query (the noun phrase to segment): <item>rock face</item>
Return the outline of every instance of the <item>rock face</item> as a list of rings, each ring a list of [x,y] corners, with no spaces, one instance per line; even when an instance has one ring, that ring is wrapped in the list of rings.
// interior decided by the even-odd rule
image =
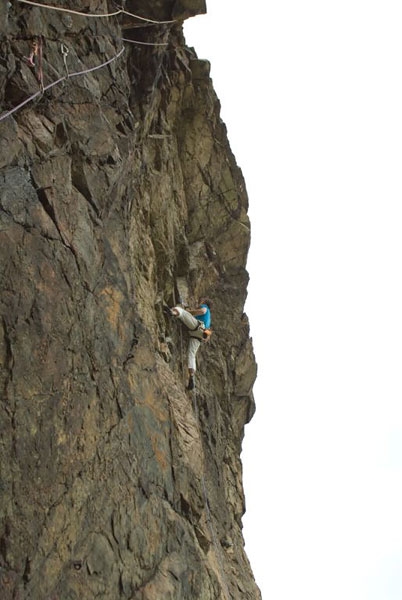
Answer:
[[[0,352],[1,361],[0,596],[3,600],[91,600],[170,600],[260,599],[245,552],[241,529],[244,506],[240,452],[245,423],[254,415],[252,391],[256,370],[247,319],[243,312],[248,278],[245,268],[250,236],[245,185],[230,149],[209,74],[209,64],[184,45],[181,19],[206,10],[203,0],[141,0],[123,3],[126,12],[108,18],[92,17],[33,6],[15,0],[0,5],[1,56],[0,67],[0,213],[1,291]],[[163,303],[196,302],[202,294],[213,298],[213,337],[199,350],[196,394],[185,393],[187,332],[162,312]],[[91,14],[116,12],[115,4],[100,0],[62,1],[56,5]],[[36,93],[35,97],[10,115],[10,111]],[[137,17],[171,22],[158,25]],[[144,43],[123,42],[122,38]]]

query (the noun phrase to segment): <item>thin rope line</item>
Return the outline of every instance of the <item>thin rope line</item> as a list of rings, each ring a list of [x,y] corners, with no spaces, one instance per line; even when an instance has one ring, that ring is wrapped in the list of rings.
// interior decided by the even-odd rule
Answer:
[[[215,551],[218,563],[218,569],[220,573],[222,587],[226,600],[230,600],[230,595],[225,572],[223,565],[221,550],[219,546],[210,508],[209,498],[206,484],[205,471],[205,454],[202,442],[202,436],[198,406],[196,387],[191,392],[192,403],[199,437],[203,451],[203,469],[201,475],[202,490],[207,522],[210,530],[212,541]],[[184,368],[184,357],[182,339],[182,327],[180,327],[180,352],[182,365]],[[173,297],[174,303],[176,306],[175,297],[175,290],[173,286]]]
[[[19,2],[39,7],[68,13],[90,18],[105,18],[119,15],[120,14],[124,14],[152,24],[168,24],[176,22],[175,20],[162,21],[158,21],[147,18],[142,17],[133,13],[128,12],[124,9],[120,9],[116,11],[109,13],[96,14],[94,13],[86,13],[74,10],[56,6],[44,4],[31,0],[18,0]]]
[[[103,38],[112,39],[115,41],[121,41],[135,44],[151,46],[167,46],[170,44],[167,42],[146,42],[132,39],[124,38],[119,37],[110,35],[91,35],[90,37],[94,39]],[[30,63],[30,57],[24,57],[30,66],[35,66]],[[52,41],[56,41],[52,38],[49,38],[45,36],[40,36],[44,39]],[[12,39],[18,39],[16,40],[24,39],[16,36]]]
[[[125,49],[124,46],[119,52],[119,53],[107,61],[101,64],[96,66],[82,71],[71,73],[69,75],[70,78],[74,76],[82,75],[91,72],[95,71],[106,66],[118,58],[122,55]]]
[[[48,90],[62,82],[72,77],[86,74],[97,70],[106,66],[121,56],[125,49],[124,46],[118,54],[113,57],[100,65],[77,72],[70,73],[49,84],[31,96],[9,111],[0,116],[0,122],[7,118],[20,109],[25,105],[40,95],[44,92]]]
[[[15,107],[11,110],[7,112],[0,116],[0,122],[10,116],[21,108],[26,104],[35,99],[38,95],[42,94],[42,90],[40,90],[34,94]]]
[[[172,20],[158,21],[147,18],[145,18],[135,14],[129,12],[124,9],[121,9],[121,13],[127,15],[127,16],[131,16],[140,20],[153,24],[172,24],[176,22],[176,20]]]
[[[183,381],[185,382],[186,378],[186,374],[185,369],[183,346],[183,334],[182,327],[180,327],[180,352],[181,356],[182,372]]]
[[[65,8],[48,5],[37,2],[30,0],[18,0],[19,2],[35,6],[42,8],[45,8],[54,10],[87,17],[91,17],[98,18],[115,16],[121,13],[123,11],[119,10],[111,13],[104,14],[100,14],[86,13]]]
[[[167,42],[163,43],[145,42],[136,40],[132,40],[124,38],[120,38],[123,42],[127,42],[136,44],[152,46],[167,46],[168,44]]]
[[[185,386],[185,371],[184,362],[183,341],[183,333],[181,324],[179,328],[180,342],[180,358],[182,370],[182,371],[183,382]],[[176,306],[176,300],[175,285],[173,285],[173,305]],[[180,296],[179,295],[179,300],[181,300]]]

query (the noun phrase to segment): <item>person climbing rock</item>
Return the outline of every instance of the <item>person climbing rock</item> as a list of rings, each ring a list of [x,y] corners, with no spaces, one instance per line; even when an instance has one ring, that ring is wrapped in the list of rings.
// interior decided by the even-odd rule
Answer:
[[[165,312],[171,316],[178,318],[189,330],[188,355],[187,353],[188,362],[189,380],[187,390],[193,390],[195,386],[196,358],[197,353],[202,341],[207,341],[211,332],[210,328],[211,324],[211,308],[212,304],[210,300],[206,298],[202,298],[197,308],[193,309],[185,309],[180,306],[176,306],[172,308],[165,307]]]

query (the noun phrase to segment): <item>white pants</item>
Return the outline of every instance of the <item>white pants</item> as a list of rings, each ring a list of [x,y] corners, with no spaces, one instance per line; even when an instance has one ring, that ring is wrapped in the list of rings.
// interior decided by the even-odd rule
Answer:
[[[190,334],[188,346],[188,368],[193,370],[195,373],[196,369],[196,355],[199,348],[201,344],[202,334],[202,330],[195,329],[200,325],[200,321],[198,320],[192,315],[181,307],[176,306],[175,309],[178,313],[177,318],[181,320],[186,327],[190,330]]]

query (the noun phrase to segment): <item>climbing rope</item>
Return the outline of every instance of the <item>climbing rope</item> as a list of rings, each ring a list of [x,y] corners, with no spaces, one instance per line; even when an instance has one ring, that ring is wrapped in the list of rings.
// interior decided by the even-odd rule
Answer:
[[[183,343],[183,335],[182,328],[180,325],[179,329],[180,343],[180,361],[182,369],[182,377],[183,385],[186,386],[186,375],[184,354]],[[173,301],[175,307],[176,305],[175,291],[173,287]],[[197,425],[198,423],[198,418],[196,414],[197,420]],[[195,393],[195,388],[193,391],[194,395]]]
[[[124,46],[115,56],[101,64],[78,72],[74,72],[69,74],[70,79],[72,77],[83,75],[88,73],[93,72],[106,66],[114,61],[120,57],[123,53],[125,49]]]
[[[206,515],[206,517],[217,559],[220,573],[221,582],[226,600],[230,600],[231,597],[229,591],[223,564],[221,549],[218,540],[210,509],[210,503],[207,488],[205,474],[205,455],[204,453],[203,468],[201,475],[201,479],[202,491]],[[197,400],[196,387],[191,392],[193,407],[199,439],[202,447],[202,437]],[[181,362],[184,368],[185,361],[182,342],[182,329],[180,326],[180,340],[181,344],[180,348],[181,358]],[[174,303],[176,306],[175,297],[175,292],[173,288],[173,297]],[[184,372],[182,377],[185,377]]]
[[[111,63],[122,55],[125,49],[124,46],[115,56],[101,64],[78,72],[68,73],[67,65],[66,64],[67,74],[61,77],[57,80],[45,86],[39,90],[34,94],[9,111],[6,112],[0,115],[0,122],[7,118],[27,104],[48,90],[66,80],[69,78],[80,76],[88,73],[93,72],[106,66]]]
[[[163,42],[159,43],[153,42],[146,42],[137,40],[133,40],[125,38],[121,38],[121,41],[131,43],[142,45],[153,46],[167,46],[168,44],[168,42]]]
[[[23,101],[12,109],[0,115],[0,122],[4,120],[46,91],[65,80],[72,77],[85,74],[103,67],[119,57],[123,53],[124,48],[114,57],[98,66],[89,69],[74,73],[69,73],[67,62],[67,57],[69,53],[68,47],[63,43],[61,43],[61,52],[66,73],[66,75],[44,87],[43,62],[43,40],[41,35],[38,40],[33,41],[31,52],[29,56],[24,58],[31,68],[35,68],[36,65],[35,58],[37,58],[38,68],[36,75],[41,89]],[[40,3],[30,0],[17,0],[20,2],[39,7],[80,15],[86,17],[108,17],[120,14],[125,14],[153,24],[168,24],[176,22],[174,21],[156,21],[139,16],[122,9],[112,13],[102,14],[87,13]],[[135,44],[150,46],[167,46],[169,42],[146,42],[124,38],[120,38],[120,41]]]
[[[182,370],[183,383],[184,381],[185,383],[185,364],[183,359],[184,355],[183,348],[183,336],[182,327],[179,328],[180,346],[180,359]],[[174,285],[173,288],[173,305],[176,306],[176,295]]]
[[[226,579],[226,575],[224,570],[221,549],[217,537],[210,509],[210,505],[205,476],[205,456],[204,454],[203,469],[201,476],[201,480],[202,492],[206,515],[206,519],[209,527],[212,541],[215,551],[219,567],[221,582],[226,600],[230,600],[231,597],[229,591]],[[194,388],[191,392],[192,397],[194,414],[195,416],[198,435],[202,446],[202,437],[199,418],[199,414],[196,396],[196,389]],[[183,346],[182,327],[180,327],[180,352],[182,368],[183,380],[185,380],[185,364]],[[176,307],[176,295],[173,287],[173,302]]]
[[[77,15],[84,17],[91,18],[106,18],[116,16],[120,14],[124,14],[135,18],[148,23],[155,24],[170,24],[176,22],[175,20],[158,21],[143,17],[127,11],[121,7],[116,11],[109,13],[87,13],[70,9],[65,8],[41,3],[31,0],[18,0],[18,2],[42,8],[64,12]]]
[[[38,53],[37,51],[38,58],[38,79],[41,90],[43,94],[44,86],[43,64],[43,42],[42,37],[40,37],[38,43]]]
[[[181,356],[182,372],[183,380],[185,383],[186,375],[185,368],[185,364],[183,360],[183,336],[182,327],[180,327],[180,352]]]
[[[72,77],[85,74],[94,71],[107,65],[121,55],[124,50],[124,48],[113,58],[96,67],[74,73],[69,73],[67,62],[67,57],[69,53],[68,47],[62,42],[61,49],[66,75],[51,83],[44,87],[43,62],[43,41],[41,35],[39,39],[34,41],[32,46],[32,50],[29,56],[24,58],[32,69],[36,66],[35,58],[37,58],[38,65],[37,74],[36,74],[40,87],[38,91],[10,110],[0,115],[0,122],[4,120],[46,91],[65,80]],[[176,22],[175,20],[157,21],[134,14],[121,8],[114,12],[98,14],[94,13],[88,13],[41,3],[33,0],[16,0],[19,2],[33,6],[53,10],[74,14],[84,17],[93,18],[111,17],[121,14],[131,16],[145,22],[152,24],[170,24]],[[167,46],[168,42],[146,42],[124,38],[120,38],[121,41],[129,43],[150,46]]]

